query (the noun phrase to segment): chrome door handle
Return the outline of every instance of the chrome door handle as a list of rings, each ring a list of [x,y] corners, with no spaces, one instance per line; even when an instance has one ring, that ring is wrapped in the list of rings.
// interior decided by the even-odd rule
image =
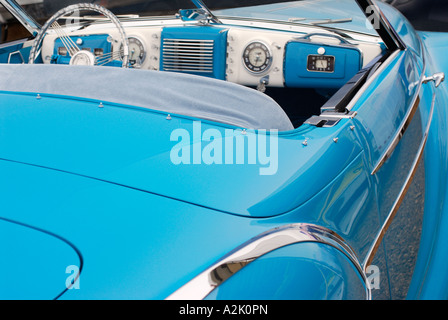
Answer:
[[[426,77],[423,79],[423,83],[427,83],[434,80],[436,89],[445,79],[445,74],[442,72],[439,73],[435,73],[434,75],[427,77]]]

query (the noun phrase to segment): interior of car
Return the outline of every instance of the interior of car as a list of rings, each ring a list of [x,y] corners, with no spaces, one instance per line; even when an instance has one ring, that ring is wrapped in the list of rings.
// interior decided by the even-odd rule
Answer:
[[[330,126],[335,123],[329,119],[315,119],[323,112],[344,112],[343,104],[350,98],[350,93],[365,80],[371,70],[379,63],[386,53],[385,46],[375,32],[343,29],[342,25],[353,21],[328,21],[333,24],[340,23],[340,28],[327,27],[325,22],[309,24],[296,23],[299,18],[290,18],[286,21],[260,19],[256,27],[252,26],[258,20],[234,16],[231,10],[219,10],[219,18],[209,11],[186,9],[168,17],[152,17],[144,19],[134,16],[120,17],[119,22],[108,16],[97,16],[100,12],[93,10],[83,10],[82,20],[63,12],[50,18],[44,26],[45,32],[36,40],[27,42],[23,47],[31,52],[29,61],[21,61],[32,64],[122,67],[123,58],[128,59],[125,68],[187,74],[218,80],[246,87],[268,96],[279,105],[290,121],[292,128],[297,128],[306,123],[318,126]],[[129,80],[136,86],[136,81],[145,81],[138,77]],[[289,11],[288,7],[274,7],[278,11]],[[259,114],[262,109],[254,109],[250,115]]]

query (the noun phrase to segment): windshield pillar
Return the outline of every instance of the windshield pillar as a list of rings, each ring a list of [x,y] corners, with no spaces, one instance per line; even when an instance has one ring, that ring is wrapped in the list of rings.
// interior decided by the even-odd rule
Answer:
[[[40,28],[39,24],[25,12],[21,6],[14,0],[0,0],[0,2],[5,8],[7,10],[34,36],[35,36],[39,33]]]
[[[209,21],[216,23],[221,24],[221,22],[211,11],[204,3],[202,0],[191,0],[191,2],[207,16]]]

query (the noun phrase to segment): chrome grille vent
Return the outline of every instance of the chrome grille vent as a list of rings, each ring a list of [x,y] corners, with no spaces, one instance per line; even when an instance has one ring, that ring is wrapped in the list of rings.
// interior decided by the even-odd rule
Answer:
[[[163,70],[168,71],[192,73],[202,73],[213,74],[213,67],[214,40],[197,40],[175,39],[163,39]]]

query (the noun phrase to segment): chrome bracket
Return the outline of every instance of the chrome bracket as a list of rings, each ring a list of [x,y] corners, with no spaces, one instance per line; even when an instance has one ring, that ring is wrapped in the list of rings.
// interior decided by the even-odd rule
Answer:
[[[220,20],[216,17],[204,3],[202,0],[192,0],[193,4],[198,8],[196,9],[181,9],[177,15],[182,21],[197,21],[201,25],[210,25],[211,23],[222,24]]]
[[[20,63],[24,64],[25,62],[25,61],[21,52],[19,51],[13,51],[15,52],[11,52],[8,57],[7,63],[10,64],[11,62],[11,60],[14,55],[18,55],[22,62]]]
[[[257,87],[257,90],[263,93],[266,91],[266,85],[270,84],[269,83],[269,75],[267,75],[260,79],[260,81]]]
[[[307,120],[306,119],[305,124],[313,125],[313,126],[326,128],[335,126],[338,123],[343,119],[352,119],[356,117],[357,113],[356,111],[351,111],[347,113],[331,112],[323,112],[321,115],[317,116],[313,116]]]

